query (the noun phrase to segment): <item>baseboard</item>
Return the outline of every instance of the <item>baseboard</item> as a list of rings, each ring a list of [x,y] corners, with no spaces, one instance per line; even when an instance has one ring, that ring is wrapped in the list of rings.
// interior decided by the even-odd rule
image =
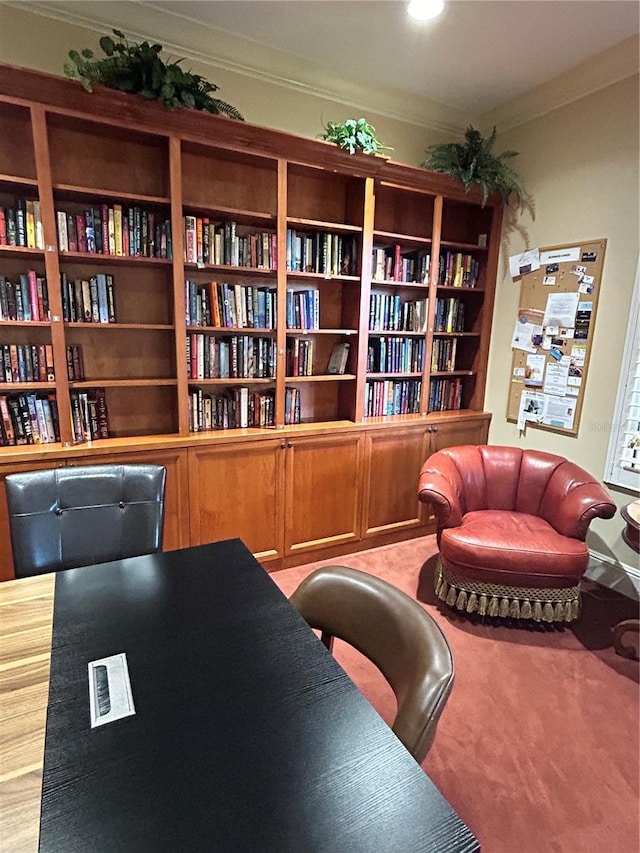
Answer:
[[[626,596],[640,600],[640,568],[613,559],[590,549],[590,557],[589,566],[585,574],[588,578],[617,591]]]

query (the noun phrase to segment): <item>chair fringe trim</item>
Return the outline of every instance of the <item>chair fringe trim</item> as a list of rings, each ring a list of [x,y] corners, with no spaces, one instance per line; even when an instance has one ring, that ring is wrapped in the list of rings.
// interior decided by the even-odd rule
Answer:
[[[439,564],[435,579],[435,589],[436,597],[450,606],[470,614],[477,612],[480,616],[490,616],[503,618],[528,619],[538,622],[571,622],[578,618],[580,611],[580,585],[562,589],[552,588],[524,588],[462,580]]]

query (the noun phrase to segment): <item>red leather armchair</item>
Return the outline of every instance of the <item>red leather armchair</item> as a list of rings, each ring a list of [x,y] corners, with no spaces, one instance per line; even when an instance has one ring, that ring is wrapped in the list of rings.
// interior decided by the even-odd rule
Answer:
[[[549,621],[572,621],[579,615],[580,580],[588,565],[588,550],[584,542],[590,522],[594,517],[611,518],[617,509],[604,487],[580,467],[557,455],[514,447],[464,445],[439,451],[427,459],[422,468],[419,480],[419,500],[435,506],[440,562],[435,581],[438,598],[462,611],[484,615]]]

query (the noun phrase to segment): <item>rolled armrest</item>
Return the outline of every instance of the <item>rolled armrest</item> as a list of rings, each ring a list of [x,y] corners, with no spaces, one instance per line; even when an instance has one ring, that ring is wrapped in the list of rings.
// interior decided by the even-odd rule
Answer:
[[[607,519],[613,517],[616,511],[616,507],[607,491],[598,482],[589,482],[575,487],[559,501],[553,512],[547,513],[546,520],[561,534],[584,541],[590,524],[593,519],[598,517]]]
[[[447,527],[455,527],[460,525],[462,520],[461,485],[459,474],[448,458],[437,460],[432,457],[426,461],[421,470],[419,478],[418,497],[421,502],[433,504],[435,512],[438,530]]]

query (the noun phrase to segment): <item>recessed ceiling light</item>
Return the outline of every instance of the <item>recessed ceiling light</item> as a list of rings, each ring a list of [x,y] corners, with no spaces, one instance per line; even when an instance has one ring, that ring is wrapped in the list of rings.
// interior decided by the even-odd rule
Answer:
[[[408,12],[409,16],[418,21],[425,21],[434,19],[440,15],[444,8],[444,0],[410,0],[408,7]]]

